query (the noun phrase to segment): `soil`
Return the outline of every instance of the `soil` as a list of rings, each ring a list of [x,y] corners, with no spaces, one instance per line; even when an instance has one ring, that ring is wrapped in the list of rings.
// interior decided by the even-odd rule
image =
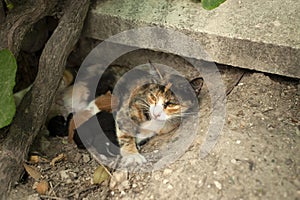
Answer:
[[[65,159],[58,161],[53,167],[47,162],[32,165],[42,174],[42,178],[50,183],[50,188],[45,195],[39,195],[33,187],[35,180],[29,176],[17,185],[11,192],[10,199],[83,199],[87,200],[110,199],[224,199],[279,199],[300,200],[300,84],[299,80],[292,79],[219,65],[223,81],[228,89],[229,87],[226,105],[226,122],[214,148],[205,158],[200,159],[200,149],[205,140],[211,114],[211,106],[208,88],[204,87],[200,96],[200,121],[197,134],[192,144],[180,158],[160,170],[144,173],[135,173],[123,171],[111,171],[113,178],[105,181],[99,185],[92,184],[94,172],[99,165],[93,157],[85,150],[78,149],[75,144],[67,144],[67,138],[56,137],[52,138],[47,135],[47,131],[42,131],[32,150],[39,155],[50,160],[63,152]],[[145,56],[160,59],[165,59],[168,66],[172,66],[186,70],[188,64],[180,58],[166,54],[140,51],[136,57],[126,56],[127,61],[122,61],[122,64],[130,64],[132,59],[138,62]],[[142,147],[142,152],[159,148],[156,141],[163,141],[155,138]],[[192,127],[185,132],[193,131]]]

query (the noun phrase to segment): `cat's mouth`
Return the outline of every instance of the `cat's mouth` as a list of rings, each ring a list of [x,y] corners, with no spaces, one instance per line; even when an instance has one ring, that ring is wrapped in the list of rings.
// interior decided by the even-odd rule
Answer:
[[[152,120],[162,121],[166,121],[167,120],[167,116],[165,112],[163,110],[163,106],[157,104],[157,105],[150,106],[150,115]]]
[[[162,122],[166,121],[166,119],[162,119],[158,117],[151,118],[154,120],[157,121],[162,121]]]
[[[159,121],[163,122],[167,120],[166,115],[165,117],[165,113],[162,117],[162,115],[156,116],[152,114],[151,115],[151,119],[155,121]]]

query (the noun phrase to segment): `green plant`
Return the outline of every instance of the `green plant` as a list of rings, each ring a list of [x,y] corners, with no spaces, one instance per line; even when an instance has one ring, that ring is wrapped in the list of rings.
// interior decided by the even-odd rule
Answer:
[[[211,10],[217,7],[221,4],[225,2],[227,0],[201,0],[202,6],[204,9]]]
[[[13,3],[9,0],[4,0],[4,1],[6,5],[6,7],[8,10],[12,10],[14,7]]]
[[[192,0],[196,2],[201,2],[203,8],[207,10],[211,10],[218,7],[218,6],[226,1],[227,0]]]
[[[14,56],[9,50],[5,49],[0,51],[0,128],[2,128],[10,124],[15,114],[16,108],[16,107],[13,95],[13,89],[15,85],[15,78],[16,74],[17,66],[16,60]]]

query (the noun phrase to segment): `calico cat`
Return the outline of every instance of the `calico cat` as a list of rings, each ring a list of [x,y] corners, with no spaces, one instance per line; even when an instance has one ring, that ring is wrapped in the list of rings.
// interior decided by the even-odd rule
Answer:
[[[150,63],[149,70],[143,70],[139,69],[130,71],[130,74],[125,74],[119,82],[114,91],[115,96],[123,97],[119,100],[121,103],[116,113],[116,131],[120,147],[120,153],[122,156],[122,160],[125,165],[141,164],[147,161],[138,151],[137,145],[147,139],[159,134],[164,134],[169,133],[179,127],[182,117],[186,117],[191,113],[197,113],[198,98],[197,97],[204,81],[200,78],[195,79],[190,82],[178,74],[170,72],[162,67],[156,67]]]
[[[88,88],[89,83],[94,84],[95,80],[78,83],[67,89],[63,96],[64,104],[70,106],[74,107],[68,111],[75,110],[78,117],[84,119],[81,124],[97,113],[101,112],[99,105],[100,95],[108,92],[112,92],[114,97],[118,98],[118,103],[117,108],[112,111],[115,115],[115,131],[122,160],[125,165],[141,164],[147,161],[138,151],[137,146],[152,137],[156,135],[169,133],[176,129],[180,126],[183,117],[187,117],[198,112],[198,96],[203,83],[203,78],[198,78],[188,81],[183,77],[175,72],[159,65],[155,66],[150,63],[142,67],[129,70],[120,66],[113,66],[108,68],[103,77],[98,84],[96,97],[92,98]],[[73,133],[74,129],[79,129],[71,122],[69,126],[69,138]],[[86,130],[94,130],[86,123],[84,126]],[[87,116],[80,116],[87,113]],[[73,96],[78,99],[72,99]]]

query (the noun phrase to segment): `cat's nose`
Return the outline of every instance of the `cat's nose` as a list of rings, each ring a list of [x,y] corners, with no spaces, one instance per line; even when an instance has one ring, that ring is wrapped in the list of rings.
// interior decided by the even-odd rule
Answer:
[[[155,118],[156,118],[160,117],[161,113],[157,114],[153,114]]]
[[[158,106],[156,106],[155,108],[154,106],[153,115],[156,119],[157,118],[161,116],[163,109],[162,111],[162,107]]]

